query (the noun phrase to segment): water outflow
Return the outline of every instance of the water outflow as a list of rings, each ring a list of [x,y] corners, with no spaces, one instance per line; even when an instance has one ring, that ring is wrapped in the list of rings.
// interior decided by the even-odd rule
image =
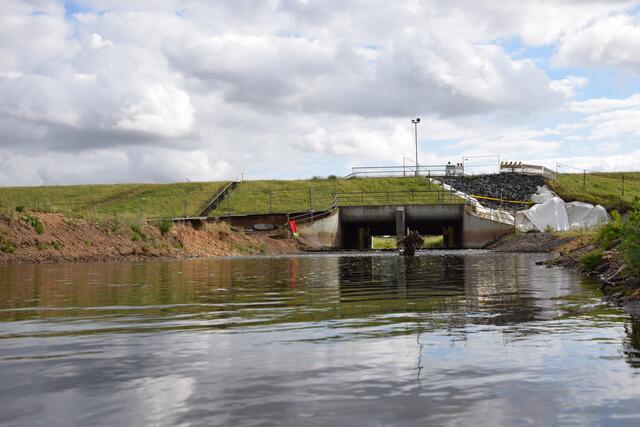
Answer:
[[[0,266],[0,425],[301,425],[583,425],[587,424],[636,425],[640,422],[640,324],[616,309],[602,304],[596,284],[569,272],[535,264],[547,256],[464,251],[419,253],[414,259],[390,255],[337,255],[106,264]]]

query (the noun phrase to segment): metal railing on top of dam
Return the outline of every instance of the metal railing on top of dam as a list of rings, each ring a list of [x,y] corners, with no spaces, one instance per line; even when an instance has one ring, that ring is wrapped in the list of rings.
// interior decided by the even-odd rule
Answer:
[[[448,174],[452,174],[457,165],[422,165],[418,166],[412,165],[400,165],[398,166],[382,166],[360,167],[352,167],[352,172],[343,178],[370,177],[409,177],[416,176],[429,177],[444,176]]]

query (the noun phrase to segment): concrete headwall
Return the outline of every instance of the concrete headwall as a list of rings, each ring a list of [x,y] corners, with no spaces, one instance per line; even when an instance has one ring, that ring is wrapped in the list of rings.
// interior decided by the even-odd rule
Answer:
[[[376,223],[395,222],[396,211],[398,207],[404,207],[407,222],[427,222],[431,221],[444,222],[454,222],[460,220],[462,213],[463,205],[459,204],[441,204],[439,205],[406,205],[358,206],[344,207],[340,208],[340,220],[344,223]]]
[[[514,228],[514,226],[476,216],[470,210],[466,209],[464,211],[462,231],[462,246],[466,249],[480,249],[486,247],[487,245],[512,232]]]
[[[298,230],[301,236],[308,240],[311,244],[324,248],[342,248],[340,216],[338,209],[336,211],[326,217],[322,218],[311,223],[304,223],[298,224]]]

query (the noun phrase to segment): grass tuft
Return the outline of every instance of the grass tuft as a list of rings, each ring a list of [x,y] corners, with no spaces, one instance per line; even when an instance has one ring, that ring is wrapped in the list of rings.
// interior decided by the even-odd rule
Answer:
[[[21,219],[28,224],[32,226],[32,227],[36,232],[36,233],[40,235],[44,233],[44,225],[40,220],[39,218],[30,214],[24,214]]]
[[[579,261],[582,266],[585,270],[590,271],[594,270],[602,262],[603,254],[603,249],[597,248],[587,253],[580,257]]]

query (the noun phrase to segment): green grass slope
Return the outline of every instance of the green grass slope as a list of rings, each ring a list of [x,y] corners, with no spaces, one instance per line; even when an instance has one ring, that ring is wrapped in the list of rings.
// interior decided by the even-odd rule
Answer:
[[[393,178],[320,179],[304,180],[269,180],[245,181],[239,184],[230,197],[224,201],[211,215],[263,213],[275,212],[279,213],[312,210],[323,210],[329,207],[334,193],[340,193],[339,205],[367,205],[421,203],[463,203],[462,199],[441,192],[442,187],[427,183],[426,178],[404,177]]]
[[[560,174],[557,180],[549,180],[548,185],[562,198],[567,201],[573,201],[577,200],[594,204],[599,204],[611,209],[616,209],[625,211],[640,198],[640,172],[620,172],[618,173],[592,173],[585,176],[581,174]],[[623,175],[624,177],[624,196],[623,193]]]
[[[163,217],[188,215],[193,216],[198,214],[207,202],[225,183],[221,182],[189,182],[185,183],[161,184],[124,184],[102,185],[49,186],[37,187],[10,187],[0,188],[0,209],[11,210],[21,207],[32,210],[49,211],[80,215],[112,216],[116,215],[133,216]]]

